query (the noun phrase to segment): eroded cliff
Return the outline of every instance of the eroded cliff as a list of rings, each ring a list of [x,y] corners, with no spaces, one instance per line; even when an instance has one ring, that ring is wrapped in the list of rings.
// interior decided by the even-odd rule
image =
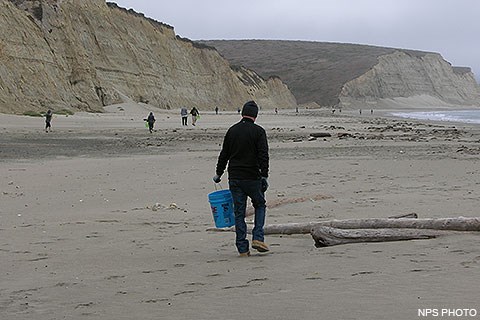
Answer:
[[[352,44],[330,43],[298,41],[250,40],[219,40],[202,42],[208,45],[214,46],[220,53],[234,64],[243,65],[256,71],[265,77],[276,74],[287,84],[297,98],[298,102],[304,104],[314,103],[323,107],[348,107],[357,108],[367,106],[389,107],[391,100],[402,100],[421,97],[421,99],[411,99],[409,103],[414,107],[417,102],[424,106],[449,105],[480,105],[480,89],[470,68],[453,67],[439,54],[419,51]]]
[[[415,54],[398,50],[390,54],[383,55],[378,57],[378,63],[365,73],[355,79],[345,83],[339,96],[340,106],[345,107],[368,105],[373,106],[388,99],[423,97],[418,103],[426,105],[480,105],[480,89],[470,68],[463,68],[453,67],[443,59],[441,55],[435,53]],[[426,102],[425,97],[431,97]]]
[[[101,111],[103,106],[120,101],[120,96],[125,95],[136,101],[144,101],[163,108],[178,108],[185,105],[211,109],[215,106],[226,109],[235,109],[249,99],[256,99],[264,108],[283,107],[294,107],[297,102],[285,84],[275,78],[265,80],[253,71],[245,69],[232,69],[229,64],[216,50],[176,36],[172,27],[147,18],[130,10],[125,10],[103,0],[42,0],[0,0],[0,112],[15,113],[46,110],[45,108],[94,111]]]

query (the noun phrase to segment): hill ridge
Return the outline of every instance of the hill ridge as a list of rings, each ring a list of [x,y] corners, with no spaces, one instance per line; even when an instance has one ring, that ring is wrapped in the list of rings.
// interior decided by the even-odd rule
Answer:
[[[256,71],[263,76],[277,75],[286,83],[297,98],[298,103],[314,102],[320,105],[329,107],[349,104],[362,103],[384,99],[422,95],[429,95],[450,104],[467,104],[478,103],[480,96],[480,90],[469,67],[452,67],[439,53],[408,49],[393,48],[359,44],[294,40],[202,40],[201,42],[214,47],[233,64],[243,65]],[[399,60],[390,60],[392,70],[387,70],[388,66],[384,64],[381,70],[377,67],[381,57],[393,55]],[[394,90],[388,93],[373,87],[375,81],[398,87],[399,90]],[[376,77],[367,81],[363,76],[375,69]],[[437,74],[434,66],[428,63],[436,63],[445,74]],[[421,68],[425,75],[414,74],[412,68]],[[402,78],[403,84],[396,83],[393,78]],[[394,69],[395,64],[401,64],[405,69]],[[447,90],[448,86],[458,88],[457,92]],[[432,82],[433,78],[435,83],[430,87],[425,87],[426,83]],[[371,88],[359,88],[365,86],[367,82]],[[365,81],[353,81],[360,78]],[[397,52],[404,54],[395,56]],[[419,85],[417,91],[414,85]]]

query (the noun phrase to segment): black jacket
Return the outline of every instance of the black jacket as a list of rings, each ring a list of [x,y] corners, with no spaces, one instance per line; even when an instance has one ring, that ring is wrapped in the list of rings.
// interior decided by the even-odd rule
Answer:
[[[152,114],[150,114],[147,119],[147,122],[150,124],[152,124],[156,121],[154,115]]]
[[[246,118],[242,118],[242,120],[230,127],[225,136],[223,143],[222,149],[219,156],[216,169],[216,173],[221,176],[224,172],[228,161],[228,169],[229,179],[240,180],[255,180],[264,177],[268,177],[269,167],[269,155],[267,139],[265,130],[261,127],[255,124],[253,120]]]

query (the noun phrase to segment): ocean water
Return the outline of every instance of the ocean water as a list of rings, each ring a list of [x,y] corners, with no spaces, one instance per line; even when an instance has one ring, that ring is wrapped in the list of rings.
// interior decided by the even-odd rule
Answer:
[[[479,124],[480,126],[480,108],[473,110],[466,110],[444,111],[433,111],[411,112],[399,112],[391,113],[391,115],[398,117],[414,119],[425,120],[441,121],[450,122],[458,122],[462,123]]]

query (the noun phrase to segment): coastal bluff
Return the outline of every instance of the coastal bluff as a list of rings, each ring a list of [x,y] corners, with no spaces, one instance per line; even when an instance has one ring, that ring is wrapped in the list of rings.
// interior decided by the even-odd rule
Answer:
[[[104,106],[128,100],[148,103],[159,108],[172,109],[195,106],[201,110],[212,110],[216,107],[227,110],[235,110],[247,100],[254,99],[264,108],[292,108],[296,106],[296,99],[285,84],[276,76],[262,77],[255,72],[243,67],[234,68],[213,48],[176,36],[173,27],[146,17],[142,14],[121,8],[114,3],[108,3],[103,0],[0,0],[0,112],[18,114],[44,111],[48,109],[74,111],[102,112]]]
[[[387,108],[421,106],[431,107],[435,106],[480,106],[480,87],[469,67],[454,67],[438,53],[401,49],[352,44],[300,41],[260,40],[215,40],[201,42],[214,47],[233,64],[243,65],[256,71],[264,77],[274,74],[279,76],[289,87],[300,104],[314,103],[324,107],[356,108],[369,107]]]

